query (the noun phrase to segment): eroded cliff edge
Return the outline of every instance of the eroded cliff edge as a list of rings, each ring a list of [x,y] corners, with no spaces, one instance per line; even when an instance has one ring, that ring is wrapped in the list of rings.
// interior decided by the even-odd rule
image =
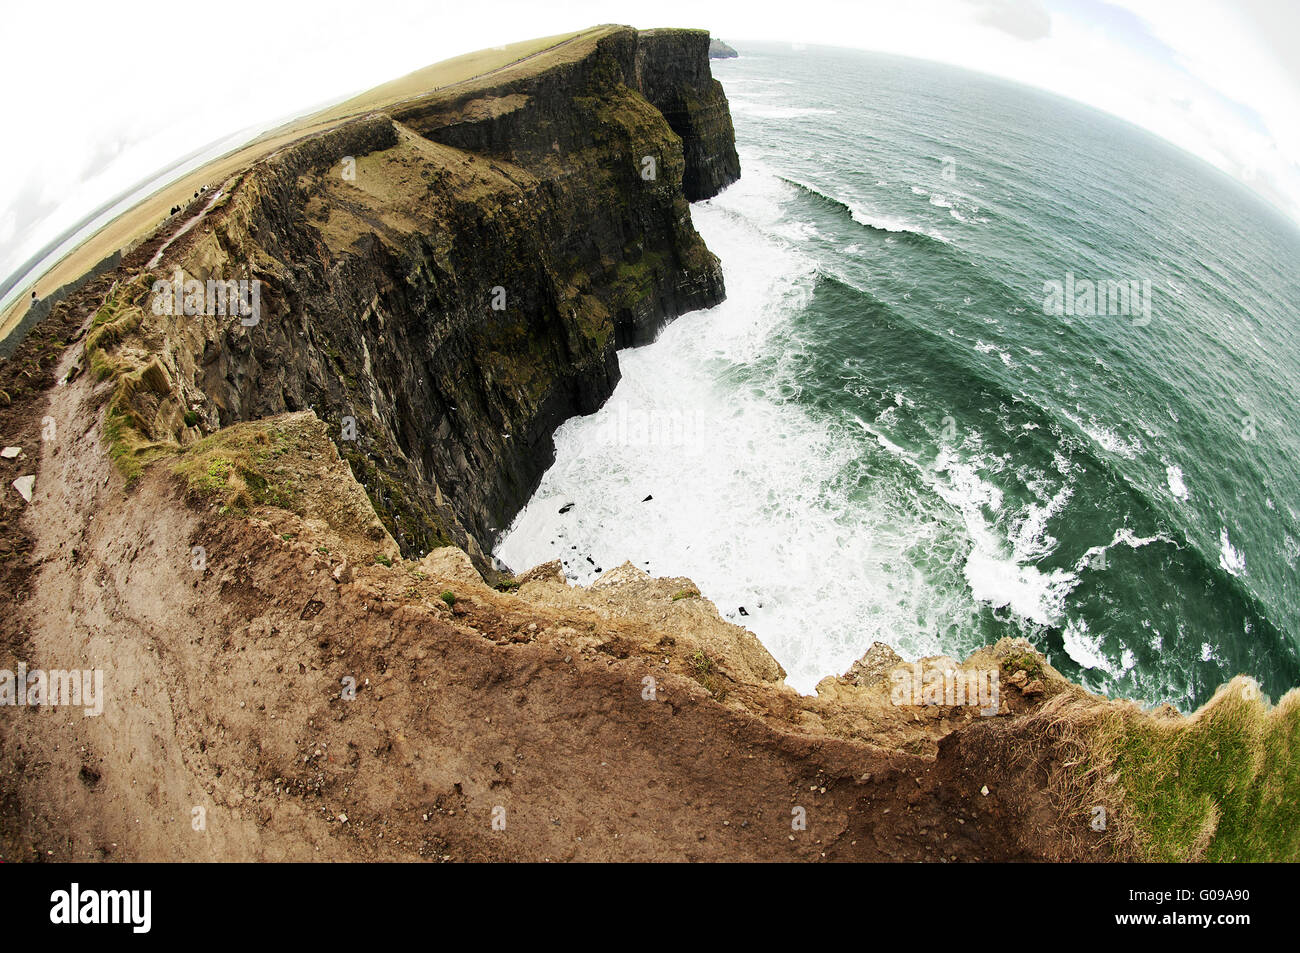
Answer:
[[[475,539],[524,471],[515,439],[549,460],[549,423],[614,384],[613,348],[722,293],[716,263],[691,229],[684,198],[735,176],[724,106],[698,62],[699,34],[605,28],[476,81],[418,97],[291,145],[202,196],[120,263],[58,304],[0,371],[0,428],[19,453],[0,461],[3,482],[34,474],[29,503],[14,490],[0,500],[0,583],[14,603],[0,618],[0,650],[7,660],[106,671],[107,697],[97,718],[6,710],[0,721],[0,856],[4,859],[1101,859],[1293,859],[1299,852],[1295,762],[1300,690],[1270,708],[1250,679],[1237,678],[1191,718],[1098,698],[1064,681],[1028,644],[1004,641],[966,660],[927,659],[933,669],[1001,672],[1006,686],[990,718],[966,705],[898,703],[887,681],[898,656],[877,644],[849,672],[800,697],[753,634],[726,622],[688,579],[654,579],[626,565],[588,589],[570,587],[547,565],[513,579],[484,578]],[[267,283],[258,324],[246,327],[228,315],[155,314],[152,283],[179,268],[192,280],[256,278]],[[444,535],[461,544],[403,560]],[[505,837],[488,822],[499,807],[511,818]],[[188,825],[196,805],[210,818],[202,835]],[[344,439],[343,418],[355,415],[358,441]],[[507,308],[490,308],[497,287],[507,291]],[[791,828],[792,810],[806,811],[807,828]]]
[[[185,445],[234,422],[310,407],[325,421],[404,555],[412,556],[451,542],[468,550],[482,568],[494,534],[524,505],[553,456],[552,433],[569,416],[593,412],[619,380],[616,348],[647,342],[674,316],[718,303],[725,295],[721,268],[691,224],[688,201],[712,196],[740,175],[725,94],[709,72],[707,31],[600,29],[480,79],[434,91],[302,140],[224,182],[196,228],[158,253],[164,237],[137,250],[101,311],[97,373],[128,378],[149,368],[151,384],[120,389],[109,412],[119,458],[129,467],[164,445]],[[261,318],[251,327],[222,315],[155,314],[156,280],[175,278],[189,281],[258,280]]]

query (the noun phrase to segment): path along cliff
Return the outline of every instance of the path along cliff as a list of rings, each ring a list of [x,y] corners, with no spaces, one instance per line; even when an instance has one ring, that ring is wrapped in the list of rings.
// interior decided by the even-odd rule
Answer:
[[[725,96],[709,72],[707,32],[600,27],[488,75],[350,117],[266,155],[210,188],[109,270],[58,302],[0,369],[0,428],[20,453],[4,460],[0,580],[13,599],[0,629],[1,667],[104,671],[103,713],[87,716],[76,706],[0,705],[0,851],[5,859],[856,859],[959,860],[1233,856],[1239,851],[1295,853],[1295,835],[1251,847],[1248,810],[1285,825],[1292,779],[1274,764],[1295,740],[1296,692],[1272,709],[1239,678],[1193,719],[1097,698],[1063,680],[1027,643],[1005,641],[966,660],[928,659],[930,669],[1004,679],[993,710],[896,697],[897,655],[878,645],[851,671],[800,697],[753,634],[726,622],[688,579],[655,579],[625,564],[588,589],[568,587],[554,566],[495,570],[485,554],[552,460],[551,434],[565,418],[597,409],[618,381],[617,348],[649,341],[668,319],[722,300],[722,271],[691,225],[689,202],[713,195],[740,174]],[[1209,774],[1174,791],[1182,745],[1208,752],[1229,729],[1251,740],[1233,797]],[[9,486],[22,475],[35,476],[30,503]],[[1151,826],[1177,808],[1170,831]]]

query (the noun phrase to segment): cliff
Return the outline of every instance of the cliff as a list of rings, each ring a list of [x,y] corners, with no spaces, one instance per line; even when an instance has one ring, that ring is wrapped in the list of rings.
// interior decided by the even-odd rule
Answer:
[[[688,579],[652,578],[629,564],[612,569],[590,588],[568,586],[553,563],[492,587],[455,546],[403,561],[319,419],[308,410],[230,426],[143,473],[127,494],[93,424],[103,395],[83,376],[51,392],[43,408],[62,436],[41,443],[38,414],[21,443],[40,461],[36,493],[23,521],[33,538],[26,581],[0,563],[22,600],[0,620],[0,648],[7,657],[105,672],[102,714],[8,712],[0,722],[0,860],[111,860],[804,860],[876,861],[1294,859],[1300,846],[1294,799],[1300,690],[1270,710],[1249,679],[1236,679],[1191,719],[1098,698],[1067,682],[1026,643],[1006,640],[965,660],[924,659],[927,670],[1001,677],[1001,689],[984,711],[941,698],[900,703],[892,695],[899,657],[879,644],[848,672],[801,697],[753,634],[727,622]],[[194,809],[203,809],[204,830],[190,829]]]
[[[728,58],[735,58],[739,56],[738,52],[720,39],[714,38],[710,40],[709,54],[711,58],[717,59]]]
[[[1005,640],[966,659],[921,660],[944,680],[1002,678],[986,705],[893,695],[901,659],[883,644],[803,697],[753,634],[727,622],[689,579],[657,579],[625,564],[587,588],[567,586],[554,563],[514,576],[489,569],[482,550],[549,464],[554,426],[602,402],[618,378],[617,347],[646,340],[677,313],[720,300],[721,271],[691,226],[687,198],[712,194],[739,175],[725,99],[708,72],[707,34],[608,27],[590,31],[482,76],[329,122],[220,180],[110,268],[70,287],[0,368],[0,464],[0,585],[13,601],[0,618],[0,655],[18,662],[104,672],[102,712],[0,717],[0,860],[956,860],[1293,859],[1300,854],[1296,804],[1300,690],[1270,707],[1250,679],[1237,678],[1191,718],[1096,697],[1065,681],[1028,643]],[[256,318],[166,306],[159,285],[180,273],[200,305],[217,281],[259,281]],[[0,699],[13,698],[8,670],[0,671]],[[29,500],[8,486],[28,476]]]
[[[494,536],[526,501],[554,455],[550,437],[561,421],[599,408],[618,380],[617,348],[647,342],[675,315],[718,303],[725,294],[720,266],[691,225],[688,201],[712,196],[740,174],[722,86],[709,76],[707,32],[610,27],[592,32],[488,77],[427,93],[296,142],[220,184],[211,208],[200,200],[200,224],[165,248],[163,235],[127,256],[118,287],[100,313],[114,331],[91,342],[95,361],[123,380],[156,361],[160,387],[120,390],[110,411],[119,457],[128,469],[169,445],[184,446],[234,422],[312,407],[329,424],[337,442],[404,554],[414,556],[451,541],[468,550],[482,568]],[[261,319],[251,328],[221,315],[155,315],[153,282],[173,278],[179,268],[185,279],[260,281]]]

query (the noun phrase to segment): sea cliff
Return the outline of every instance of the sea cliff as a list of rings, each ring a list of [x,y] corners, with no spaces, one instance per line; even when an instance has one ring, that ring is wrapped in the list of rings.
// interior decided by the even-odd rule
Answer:
[[[94,344],[119,377],[156,360],[166,384],[121,394],[112,413],[123,424],[123,461],[150,456],[161,444],[185,445],[232,423],[310,407],[327,421],[389,531],[408,557],[454,541],[483,565],[493,538],[526,501],[552,458],[551,434],[569,416],[593,412],[619,380],[616,348],[648,342],[675,315],[718,303],[725,294],[721,269],[692,226],[687,201],[710,197],[738,177],[739,167],[725,94],[709,72],[707,32],[610,28],[547,55],[481,79],[417,97],[297,142],[226,181],[199,226],[158,255],[148,243],[120,271],[144,276],[122,282],[106,306],[116,332]],[[260,320],[253,327],[215,315],[153,314],[154,284],[179,280],[256,280],[260,286]],[[167,342],[159,348],[135,345],[151,337]]]
[[[4,660],[104,672],[106,687],[96,717],[0,717],[0,860],[107,860],[855,860],[1296,859],[1295,750],[1300,691],[1270,706],[1250,679],[1238,677],[1192,718],[1097,697],[1066,681],[1027,641],[1006,639],[961,661],[939,657],[907,664],[883,644],[805,697],[751,631],[727,622],[693,582],[614,566],[589,588],[568,586],[556,563],[501,572],[485,556],[494,534],[523,505],[552,456],[551,435],[564,418],[598,408],[618,381],[617,348],[649,340],[672,317],[723,298],[722,270],[692,227],[688,202],[713,195],[740,174],[726,100],[709,70],[706,32],[599,27],[481,76],[330,121],[218,180],[108,267],[69,288],[0,367],[0,428],[17,452],[0,458],[0,583],[13,600],[0,622]],[[983,686],[976,706],[947,691],[948,683]],[[231,314],[230,288],[249,288],[247,313]],[[204,811],[204,832],[187,826],[196,807]]]

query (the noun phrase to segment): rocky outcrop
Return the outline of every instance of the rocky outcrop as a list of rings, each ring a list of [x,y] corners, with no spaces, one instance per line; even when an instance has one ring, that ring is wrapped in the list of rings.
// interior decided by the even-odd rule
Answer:
[[[165,254],[148,272],[146,281],[120,285],[110,308],[117,328],[98,366],[137,371],[153,351],[174,391],[138,387],[109,414],[120,425],[140,432],[139,447],[186,443],[233,422],[310,408],[330,424],[338,445],[404,553],[413,556],[451,542],[466,548],[482,568],[494,537],[524,504],[553,458],[552,433],[564,419],[599,408],[618,380],[617,348],[651,341],[665,322],[686,311],[716,305],[725,295],[721,268],[692,226],[688,201],[713,195],[740,175],[725,95],[709,73],[707,32],[612,27],[598,30],[492,75],[433,92],[306,139],[258,163],[227,184],[199,227]],[[260,319],[249,327],[224,315],[155,315],[152,283],[179,270],[183,279],[260,281]]]
[[[738,52],[720,39],[714,38],[710,40],[709,52],[710,58],[716,59],[729,58],[735,58],[739,56]]]

